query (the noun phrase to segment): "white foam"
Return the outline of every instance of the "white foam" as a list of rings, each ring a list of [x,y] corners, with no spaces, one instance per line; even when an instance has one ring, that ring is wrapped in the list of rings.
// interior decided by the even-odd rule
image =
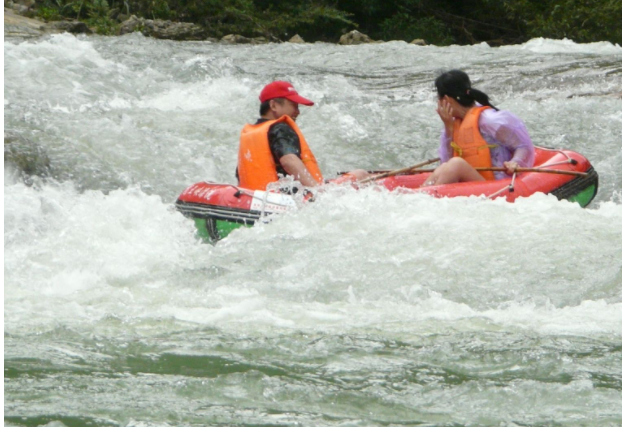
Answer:
[[[28,42],[15,44],[9,41],[5,42],[5,56],[8,56],[7,61],[7,65],[12,62],[8,59],[13,59],[22,64],[27,61],[49,64],[53,62],[57,63],[66,61],[85,64],[90,63],[96,67],[107,68],[116,64],[103,58],[90,41],[79,38],[69,33],[62,33],[60,34],[54,34],[43,40],[33,43]]]
[[[233,109],[232,101],[249,97],[250,90],[247,85],[235,79],[224,77],[191,84],[176,85],[159,94],[151,94],[135,104],[140,108],[152,108],[166,112],[171,111],[220,111],[229,109]]]
[[[466,329],[597,335],[615,332],[619,317],[622,211],[618,173],[621,160],[615,125],[619,124],[620,100],[608,94],[567,99],[568,94],[615,90],[618,47],[536,39],[518,47],[412,47],[403,43],[379,44],[351,49],[332,45],[228,47],[216,44],[179,44],[132,36],[108,40],[61,35],[38,43],[5,44],[5,121],[48,152],[55,177],[72,177],[76,181],[25,187],[10,166],[5,173],[5,325],[8,332],[35,332],[60,325],[71,329],[120,330],[108,321],[122,321],[137,330],[167,331],[173,324],[207,326],[237,332],[296,330],[337,333],[376,330],[430,333]],[[540,194],[511,203],[473,198],[435,199],[428,196],[334,187],[306,207],[248,229],[238,229],[214,247],[197,242],[194,225],[171,207],[176,197],[187,185],[206,179],[232,184],[241,125],[256,118],[259,90],[271,79],[291,79],[301,94],[317,102],[316,107],[302,107],[299,123],[327,178],[347,168],[397,168],[435,157],[441,123],[436,116],[433,83],[436,68],[462,67],[524,117],[535,142],[572,148],[588,156],[601,176],[598,200],[587,209]],[[548,52],[591,52],[578,63],[572,55],[552,55]]]
[[[135,189],[113,191],[108,195],[95,191],[77,193],[69,182],[60,187],[45,186],[39,191],[19,183],[5,187],[5,238],[7,286],[6,295],[8,309],[20,309],[22,299],[29,298],[26,307],[36,314],[42,308],[55,308],[54,318],[76,318],[76,312],[62,312],[65,307],[87,306],[90,301],[100,297],[107,297],[110,308],[103,304],[96,314],[100,316],[116,308],[115,299],[142,294],[141,289],[133,291],[132,287],[157,279],[164,268],[180,263],[180,254],[196,246],[192,229],[178,212],[168,210],[159,197],[146,195]],[[47,296],[47,301],[35,300],[41,293]],[[4,321],[9,327],[13,321],[12,316]],[[33,239],[38,246],[31,246]]]
[[[620,318],[622,314],[622,303],[609,303],[604,300],[586,300],[575,306],[567,306],[560,308],[551,305],[543,307],[541,306],[512,304],[507,309],[486,311],[483,315],[492,319],[495,323],[516,326],[544,334],[587,336],[601,334],[618,336],[622,335],[622,326]]]
[[[608,42],[578,43],[566,38],[561,40],[541,38],[534,38],[520,46],[521,49],[530,51],[536,53],[546,54],[567,53],[598,54],[602,55],[611,54],[622,54],[622,46]]]

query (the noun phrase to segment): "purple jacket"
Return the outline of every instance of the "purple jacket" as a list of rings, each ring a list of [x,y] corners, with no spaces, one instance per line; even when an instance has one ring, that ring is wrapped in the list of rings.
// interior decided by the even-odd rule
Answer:
[[[481,114],[479,120],[479,130],[485,140],[490,144],[500,145],[490,149],[492,165],[496,167],[503,167],[503,163],[507,161],[514,161],[521,167],[532,167],[535,159],[535,149],[524,124],[521,119],[509,111],[486,109]],[[453,157],[453,150],[451,146],[452,136],[446,136],[444,128],[440,140],[439,154],[442,164]],[[508,176],[503,172],[495,172],[495,179],[502,179]]]

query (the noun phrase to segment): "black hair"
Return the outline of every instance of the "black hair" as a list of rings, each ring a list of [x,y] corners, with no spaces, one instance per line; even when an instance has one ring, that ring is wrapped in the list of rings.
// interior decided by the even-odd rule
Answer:
[[[267,114],[270,109],[270,101],[273,100],[277,101],[280,105],[284,102],[284,98],[277,98],[273,99],[267,100],[262,103],[261,103],[259,112],[261,116],[265,116],[263,115]]]
[[[488,95],[483,92],[471,87],[471,82],[467,74],[463,71],[454,69],[443,73],[436,78],[435,83],[439,99],[446,95],[452,97],[461,105],[467,107],[472,106],[476,101],[484,106],[489,106],[497,110],[495,106],[490,103]]]

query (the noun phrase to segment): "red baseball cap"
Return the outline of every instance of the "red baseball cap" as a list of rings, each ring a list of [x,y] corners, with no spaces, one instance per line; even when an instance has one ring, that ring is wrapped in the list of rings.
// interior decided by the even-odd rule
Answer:
[[[291,83],[283,81],[274,81],[264,87],[260,94],[259,98],[261,103],[276,98],[285,98],[293,102],[309,106],[315,105],[312,101],[300,96]]]

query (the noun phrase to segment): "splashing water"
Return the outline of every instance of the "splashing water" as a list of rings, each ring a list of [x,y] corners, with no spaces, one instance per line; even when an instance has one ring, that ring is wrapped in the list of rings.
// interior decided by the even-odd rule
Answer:
[[[621,425],[622,415],[622,48],[607,43],[587,44],[539,39],[518,46],[418,47],[399,42],[346,47],[326,44],[241,46],[160,41],[138,36],[78,38],[65,34],[34,42],[5,41],[5,129],[42,147],[50,160],[50,174],[25,186],[13,165],[5,163],[4,186],[5,226],[5,424],[14,425],[479,425]],[[196,240],[192,223],[174,210],[173,201],[187,185],[203,180],[233,183],[240,128],[257,117],[259,90],[272,79],[287,79],[317,105],[303,109],[298,121],[326,176],[354,168],[378,169],[404,167],[435,156],[440,128],[432,82],[439,69],[463,68],[496,105],[523,118],[536,145],[572,149],[586,155],[600,175],[599,195],[588,209],[541,194],[512,203],[474,198],[434,199],[427,196],[337,188],[320,196],[316,203],[250,229],[239,229],[213,247]]]

